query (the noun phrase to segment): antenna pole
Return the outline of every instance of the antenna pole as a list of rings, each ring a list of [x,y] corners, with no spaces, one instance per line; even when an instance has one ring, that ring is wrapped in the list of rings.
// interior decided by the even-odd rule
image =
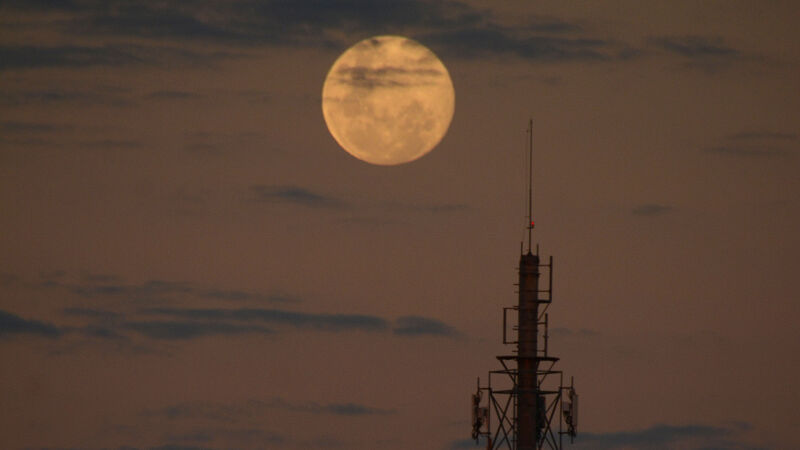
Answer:
[[[533,131],[532,126],[532,117],[529,121],[528,135],[529,139],[529,174],[528,205],[528,253],[531,253],[531,236],[533,227],[532,210],[532,135]]]
[[[549,316],[546,311],[553,298],[553,259],[551,255],[548,264],[540,264],[539,245],[532,246],[532,231],[534,223],[532,216],[533,188],[532,177],[533,124],[531,117],[527,131],[529,147],[527,253],[520,255],[517,286],[518,302],[516,306],[503,308],[503,343],[515,346],[510,355],[497,356],[504,369],[489,371],[488,384],[482,388],[478,380],[478,393],[472,395],[472,408],[473,418],[472,437],[477,440],[481,435],[487,439],[486,450],[563,450],[563,435],[569,435],[571,439],[576,435],[578,398],[571,380],[569,386],[564,386],[564,372],[553,368],[559,358],[549,355]],[[516,311],[516,341],[507,332],[507,310]],[[508,389],[508,379],[504,378],[503,388],[495,389],[492,385],[492,374],[503,374],[510,377],[512,386]],[[547,286],[540,284],[541,268],[547,268],[549,279]],[[488,406],[480,407],[483,390],[489,395]],[[521,254],[525,245],[524,238],[520,243]],[[497,418],[497,424],[491,418],[492,414]]]

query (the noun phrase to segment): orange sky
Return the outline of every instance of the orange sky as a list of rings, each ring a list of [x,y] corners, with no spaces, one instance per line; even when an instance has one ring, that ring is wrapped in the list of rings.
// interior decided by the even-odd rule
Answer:
[[[793,2],[405,2],[199,1],[173,5],[150,2],[0,2],[0,442],[2,448],[244,448],[469,449],[469,399],[477,378],[499,367],[502,307],[514,304],[515,271],[525,220],[527,118],[534,119],[535,240],[555,262],[550,348],[581,393],[580,430],[574,448],[633,449],[694,448],[797,448],[800,337],[797,283],[800,217],[798,61],[800,57],[799,7]],[[456,110],[448,133],[433,152],[405,166],[383,167],[366,164],[341,150],[326,129],[319,102],[325,74],[340,53],[363,38],[385,34],[407,35],[433,50],[446,65],[455,86]]]

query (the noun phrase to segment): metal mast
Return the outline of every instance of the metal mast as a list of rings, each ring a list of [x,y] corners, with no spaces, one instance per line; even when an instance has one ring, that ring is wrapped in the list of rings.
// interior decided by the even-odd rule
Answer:
[[[538,325],[539,259],[538,254],[531,254],[531,239],[533,226],[532,213],[532,119],[530,119],[528,130],[529,144],[528,159],[529,163],[528,182],[528,243],[527,254],[521,254],[519,265],[518,333],[517,378],[517,446],[518,450],[532,450],[537,448],[539,429],[537,424],[538,390],[537,376],[539,362],[537,357],[538,341]]]
[[[577,423],[577,395],[571,381],[569,386],[565,386],[563,372],[553,369],[558,359],[548,355],[548,319],[547,310],[552,300],[552,255],[547,264],[541,264],[537,244],[536,253],[532,252],[531,236],[534,225],[532,214],[532,137],[533,131],[531,119],[528,130],[529,135],[528,210],[528,239],[527,252],[520,255],[518,271],[519,279],[518,305],[503,308],[503,344],[515,345],[515,355],[496,356],[503,368],[489,372],[487,386],[481,386],[478,378],[478,391],[472,396],[473,438],[477,440],[483,435],[487,440],[487,449],[531,450],[544,448],[561,449],[563,435],[575,436]],[[508,333],[508,310],[517,310],[517,323],[511,330],[517,332],[517,340],[510,340]],[[547,269],[548,283],[544,288],[540,287],[540,268]],[[487,407],[481,404],[484,392],[488,393]],[[498,422],[493,425],[492,416]],[[498,382],[505,384],[498,388]]]

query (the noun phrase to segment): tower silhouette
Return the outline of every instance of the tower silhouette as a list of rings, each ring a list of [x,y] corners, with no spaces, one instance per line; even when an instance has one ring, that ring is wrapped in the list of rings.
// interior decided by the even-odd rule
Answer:
[[[518,302],[516,306],[503,308],[503,344],[514,346],[514,354],[496,356],[503,369],[489,371],[487,384],[482,387],[479,377],[476,392],[472,397],[472,437],[477,441],[481,436],[485,437],[488,449],[532,450],[537,449],[562,449],[564,436],[568,435],[571,441],[577,434],[577,413],[578,397],[571,378],[569,386],[565,385],[563,372],[554,368],[559,359],[548,354],[548,308],[552,301],[553,271],[553,259],[551,255],[545,265],[540,262],[538,244],[532,252],[532,234],[534,223],[532,214],[533,194],[532,159],[533,153],[533,125],[531,120],[528,127],[529,139],[527,250],[521,252],[518,270]],[[511,324],[511,330],[516,332],[516,341],[509,334],[508,311],[516,311],[516,325]],[[540,285],[541,269],[546,269],[548,282],[545,286]],[[485,407],[482,403],[484,393],[488,394]]]

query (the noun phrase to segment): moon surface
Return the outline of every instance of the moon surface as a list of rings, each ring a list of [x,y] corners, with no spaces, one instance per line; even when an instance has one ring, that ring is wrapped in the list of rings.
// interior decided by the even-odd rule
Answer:
[[[449,127],[454,112],[455,96],[453,85],[447,69],[432,51],[415,41],[401,36],[376,36],[359,42],[348,49],[335,61],[324,82],[322,96],[322,108],[325,121],[331,134],[341,147],[358,159],[377,165],[396,165],[416,160],[431,151],[441,140]]]

